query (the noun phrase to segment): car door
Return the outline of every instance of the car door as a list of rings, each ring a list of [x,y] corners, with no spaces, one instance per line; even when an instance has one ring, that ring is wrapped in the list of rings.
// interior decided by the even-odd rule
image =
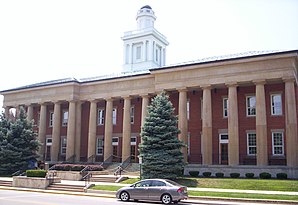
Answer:
[[[152,184],[151,182],[148,193],[148,200],[150,200],[159,201],[161,196],[165,191],[167,187],[166,188],[166,183],[162,181],[158,180],[152,180]]]
[[[133,199],[144,200],[148,200],[148,190],[150,186],[151,182],[150,180],[145,180],[147,181],[142,181],[135,184],[130,190],[129,195],[130,193],[130,198]]]

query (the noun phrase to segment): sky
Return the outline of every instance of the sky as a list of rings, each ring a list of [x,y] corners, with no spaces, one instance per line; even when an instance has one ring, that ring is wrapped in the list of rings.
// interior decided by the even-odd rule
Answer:
[[[126,31],[136,30],[136,13],[143,5],[150,5],[155,13],[156,17],[155,28],[167,37],[170,44],[167,48],[166,64],[170,65],[194,60],[207,57],[239,53],[250,51],[285,50],[298,50],[298,0],[182,0],[111,0],[107,1],[95,0],[53,0],[49,1],[43,0],[0,0],[0,91],[40,82],[71,77],[79,78],[98,76],[121,72],[123,61],[123,43],[121,38]],[[2,106],[3,96],[0,96],[0,109]]]

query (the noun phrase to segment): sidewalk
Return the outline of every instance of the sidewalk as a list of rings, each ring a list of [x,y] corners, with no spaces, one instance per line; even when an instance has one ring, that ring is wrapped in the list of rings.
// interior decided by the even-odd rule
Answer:
[[[27,191],[35,192],[50,193],[60,194],[79,195],[83,196],[102,197],[115,198],[115,193],[117,192],[111,191],[89,190],[86,192],[73,192],[53,190],[35,189],[24,188],[14,187],[8,187],[0,186],[0,189],[12,190]],[[298,192],[294,192],[272,191],[249,190],[224,189],[204,188],[189,188],[187,189],[192,191],[221,192],[240,193],[255,194],[259,194],[282,195],[291,195],[298,196]],[[297,204],[297,201],[286,201],[270,200],[248,199],[233,199],[213,197],[196,197],[190,196],[188,200],[216,200],[218,199],[223,200],[227,200],[250,201],[259,202],[278,203],[280,202],[284,204]],[[130,184],[109,183],[103,182],[90,182],[89,184],[101,185],[124,186],[129,186]],[[85,185],[85,181],[78,181],[62,180],[61,182],[62,184],[77,185]],[[0,180],[7,181],[12,181],[12,177],[0,177]]]

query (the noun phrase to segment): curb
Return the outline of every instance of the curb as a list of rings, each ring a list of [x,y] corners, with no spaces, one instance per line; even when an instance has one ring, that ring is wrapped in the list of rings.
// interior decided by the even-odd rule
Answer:
[[[92,197],[109,198],[115,198],[116,191],[93,190],[87,190],[87,192],[78,192],[60,191],[52,190],[36,189],[32,189],[17,187],[10,187],[0,186],[0,190],[6,190],[23,191],[40,193],[57,194],[61,194],[79,196],[88,196]],[[255,202],[260,203],[289,204],[297,204],[297,201],[281,200],[258,199],[233,198],[215,197],[195,196],[189,196],[188,200],[185,200],[186,203],[189,200],[212,201],[223,201],[244,202]],[[202,204],[199,202],[192,202],[194,201],[190,202],[196,204]]]

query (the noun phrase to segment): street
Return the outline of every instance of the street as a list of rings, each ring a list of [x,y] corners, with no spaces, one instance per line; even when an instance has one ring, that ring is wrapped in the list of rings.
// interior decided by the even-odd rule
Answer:
[[[0,205],[36,205],[34,204],[43,205],[79,205],[86,204],[90,205],[94,204],[103,205],[112,205],[116,204],[134,205],[140,204],[144,205],[149,204],[162,204],[158,202],[122,202],[114,198],[105,198],[85,196],[80,196],[48,193],[28,192],[24,191],[4,190],[0,190]],[[198,200],[196,201],[186,201],[178,203],[182,205],[198,204],[203,205],[243,205],[253,204],[257,205],[266,204],[268,205],[270,203],[257,203],[253,202],[249,203],[234,202],[230,201],[208,201]]]

